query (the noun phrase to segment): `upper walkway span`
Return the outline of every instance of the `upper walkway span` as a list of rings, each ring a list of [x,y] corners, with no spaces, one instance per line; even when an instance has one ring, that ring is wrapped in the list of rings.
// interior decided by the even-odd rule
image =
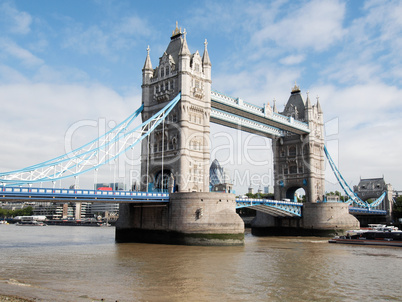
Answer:
[[[248,103],[239,98],[233,98],[216,91],[211,91],[211,105],[212,109],[211,114],[211,122],[252,133],[272,138],[285,136],[286,132],[291,132],[297,134],[308,134],[310,131],[307,123],[296,120],[292,117],[288,117],[275,112],[267,106],[261,107]]]

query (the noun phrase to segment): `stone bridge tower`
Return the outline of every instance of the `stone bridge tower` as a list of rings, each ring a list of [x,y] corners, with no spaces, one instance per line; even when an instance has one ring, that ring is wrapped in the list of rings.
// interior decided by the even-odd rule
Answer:
[[[302,96],[299,87],[295,85],[284,110],[281,114],[303,122],[307,123],[310,131],[308,135],[296,135],[288,132],[284,137],[273,139],[275,194],[275,200],[289,199],[293,200],[295,192],[300,188],[304,188],[306,199],[303,208],[301,219],[278,218],[258,212],[255,220],[251,223],[252,233],[257,235],[270,234],[303,235],[323,235],[327,236],[350,229],[359,228],[359,221],[349,213],[348,205],[341,203],[322,202],[324,197],[325,187],[325,165],[323,113],[318,98],[316,104],[312,105],[308,94],[305,102]]]
[[[303,122],[308,123],[310,131],[309,135],[297,135],[290,133],[284,137],[273,140],[274,160],[275,194],[275,200],[282,200],[286,198],[293,200],[296,190],[300,188],[304,189],[307,202],[314,203],[323,200],[325,189],[325,165],[324,142],[324,134],[323,113],[318,98],[316,104],[312,106],[308,93],[306,102],[302,96],[299,88],[296,84],[293,88],[289,99],[282,114]]]
[[[209,172],[210,150],[209,144],[211,103],[211,67],[206,40],[203,56],[196,52],[191,55],[186,40],[186,31],[182,32],[176,24],[169,45],[159,60],[159,66],[152,68],[149,50],[143,67],[142,98],[143,106],[142,119],[147,120],[161,109],[181,92],[181,100],[171,112],[164,123],[160,125],[142,142],[141,167],[141,190],[167,191],[171,193],[167,204],[154,205],[150,207],[146,204],[120,204],[119,220],[116,224],[116,242],[139,242],[202,245],[242,245],[244,241],[244,222],[236,213],[235,195],[221,192],[209,192]]]
[[[142,102],[144,106],[142,116],[143,122],[160,110],[181,91],[181,100],[169,115],[164,124],[159,126],[149,137],[142,142],[141,169],[141,190],[167,191],[182,192],[209,192],[209,169],[210,151],[209,140],[210,128],[209,123],[211,107],[211,64],[208,53],[206,40],[203,56],[197,51],[191,55],[186,40],[186,32],[179,29],[176,22],[176,27],[172,34],[170,42],[166,50],[159,59],[159,66],[152,68],[150,57],[148,52],[142,72],[143,76],[142,91]]]

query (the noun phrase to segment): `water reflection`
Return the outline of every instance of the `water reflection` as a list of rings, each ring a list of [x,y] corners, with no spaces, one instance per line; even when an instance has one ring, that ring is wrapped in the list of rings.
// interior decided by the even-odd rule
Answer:
[[[1,241],[0,250],[0,292],[13,292],[36,296],[44,301],[117,301],[209,301],[213,300],[248,301],[337,301],[360,300],[370,301],[391,299],[398,300],[402,294],[400,287],[390,280],[389,276],[397,276],[402,263],[402,250],[397,248],[331,245],[323,238],[256,237],[246,234],[244,247],[200,247],[140,244],[114,244],[114,228],[64,227],[49,226],[42,228],[6,226],[0,226]]]

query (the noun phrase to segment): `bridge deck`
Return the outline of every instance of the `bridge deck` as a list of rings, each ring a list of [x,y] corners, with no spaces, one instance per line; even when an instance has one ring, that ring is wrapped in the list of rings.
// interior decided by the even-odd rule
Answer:
[[[142,204],[146,203],[153,204],[162,204],[166,205],[169,201],[169,194],[165,193],[122,191],[110,191],[96,190],[74,189],[42,188],[21,187],[0,187],[0,201],[17,202],[25,202],[29,201],[38,202],[85,202],[108,203],[133,203]],[[236,209],[245,208],[251,208],[274,216],[285,217],[301,217],[303,204],[295,202],[262,199],[236,198]],[[354,215],[385,215],[388,213],[384,210],[350,207],[349,212]]]
[[[385,210],[374,209],[364,208],[353,207],[349,207],[349,213],[355,215],[387,215],[387,211]]]
[[[169,195],[164,193],[154,193],[125,191],[109,191],[95,190],[73,189],[34,188],[24,187],[2,187],[0,190],[0,200],[5,201],[12,201],[16,202],[19,201],[68,202],[74,201],[108,203],[165,203],[169,202]]]

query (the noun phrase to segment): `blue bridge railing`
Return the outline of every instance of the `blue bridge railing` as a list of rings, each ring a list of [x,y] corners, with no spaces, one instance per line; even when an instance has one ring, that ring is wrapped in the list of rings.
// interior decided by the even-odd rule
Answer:
[[[169,194],[165,193],[151,192],[93,190],[83,189],[40,188],[26,187],[10,187],[4,186],[0,188],[0,200],[13,202],[20,201],[28,201],[67,202],[72,202],[76,201],[91,202],[126,203],[169,203]],[[302,213],[303,203],[262,199],[236,198],[236,209],[247,208],[251,208],[274,216],[287,217],[301,217]],[[384,210],[372,209],[353,207],[349,207],[349,213],[356,215],[385,215],[388,213]]]
[[[274,216],[291,217],[302,217],[302,210],[303,204],[296,202],[282,201],[263,199],[236,198],[236,209],[245,208],[251,208]]]
[[[96,190],[74,189],[42,188],[20,187],[0,187],[0,198],[3,200],[22,200],[20,199],[36,201],[37,200],[44,200],[52,202],[61,201],[72,201],[76,200],[79,201],[102,202],[118,202],[122,203],[127,202],[169,202],[169,194],[163,193],[153,193],[129,191],[112,191]]]
[[[349,208],[349,212],[350,214],[359,215],[386,215],[388,211],[384,210],[368,208],[350,207]]]

